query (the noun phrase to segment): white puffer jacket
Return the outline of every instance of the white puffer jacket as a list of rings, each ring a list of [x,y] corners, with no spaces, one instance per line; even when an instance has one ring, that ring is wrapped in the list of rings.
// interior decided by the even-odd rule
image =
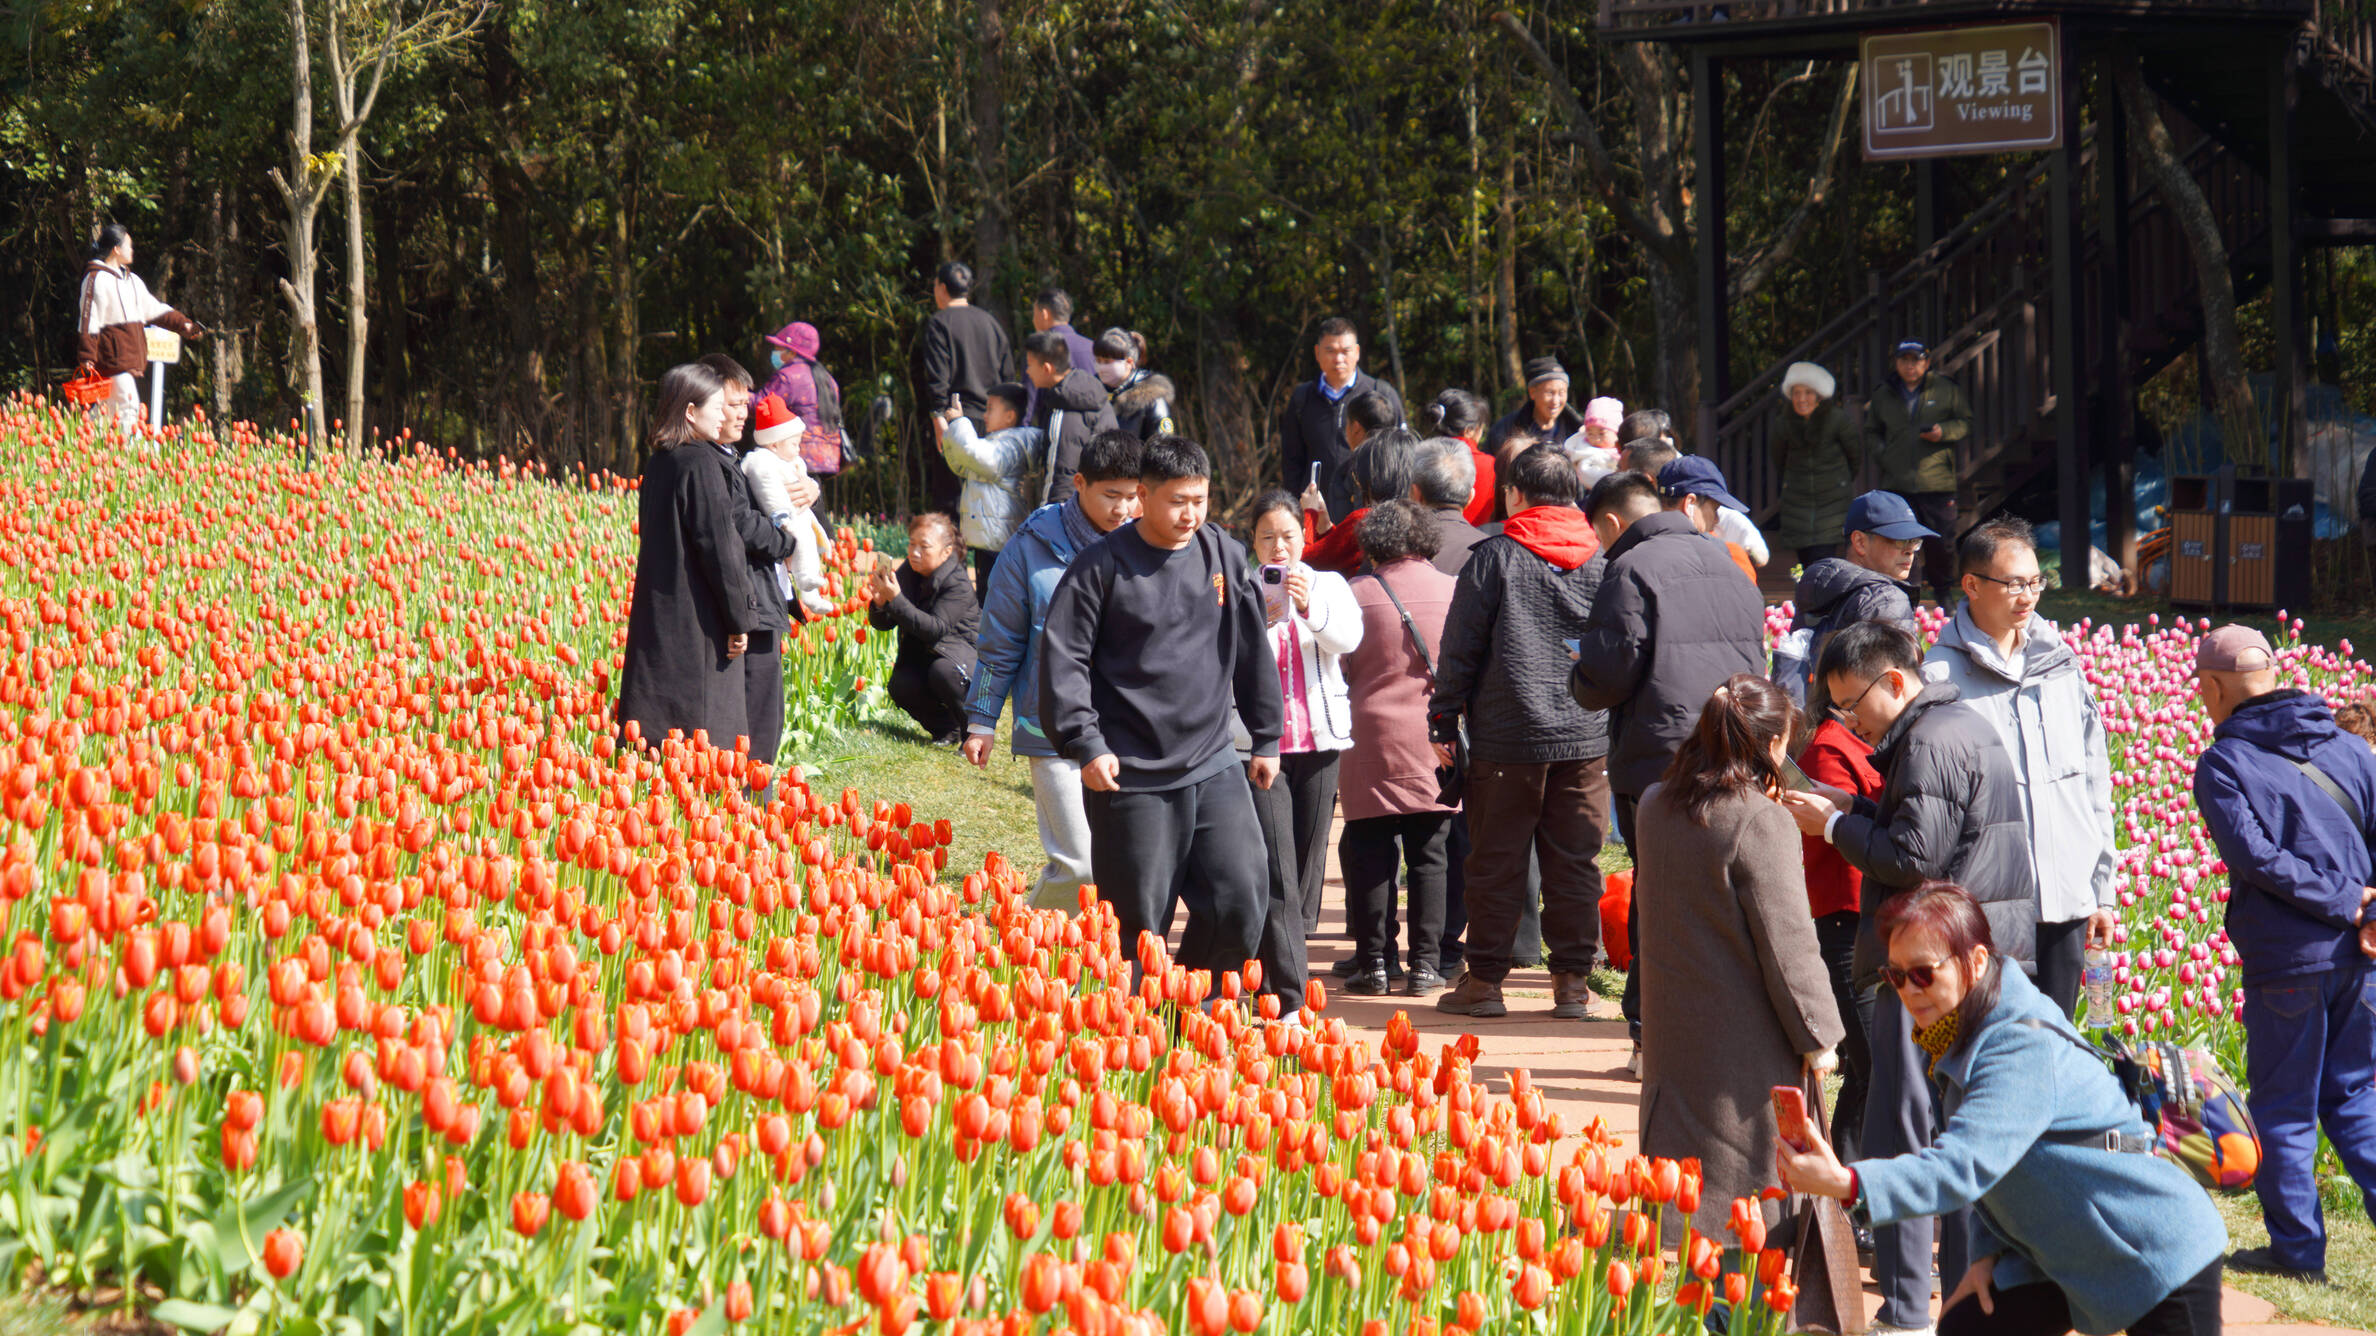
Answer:
[[[1267,629],[1275,659],[1286,652],[1291,624],[1301,653],[1297,669],[1301,674],[1317,751],[1342,751],[1352,746],[1352,711],[1340,659],[1360,645],[1365,630],[1361,610],[1345,577],[1298,564],[1310,584],[1309,613],[1296,613],[1290,604],[1288,616]],[[1251,751],[1251,738],[1233,712],[1232,725],[1236,749],[1243,754]]]
[[[1041,492],[1033,482],[1046,463],[1041,459],[1046,434],[1037,428],[1017,426],[982,436],[968,419],[960,415],[945,426],[940,440],[943,457],[962,481],[959,503],[961,537],[966,547],[993,552],[1001,550],[1037,505]]]

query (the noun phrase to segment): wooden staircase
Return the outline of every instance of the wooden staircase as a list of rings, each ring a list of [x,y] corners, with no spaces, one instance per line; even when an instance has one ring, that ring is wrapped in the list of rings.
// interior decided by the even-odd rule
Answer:
[[[1790,363],[1814,361],[1835,375],[1844,404],[1861,417],[1866,400],[1892,376],[1892,351],[1899,338],[1930,334],[1935,371],[1962,386],[1974,409],[1973,429],[1958,449],[1961,502],[1970,514],[1986,513],[2052,461],[2057,406],[2047,369],[2054,353],[2047,165],[2041,161],[1967,215],[1954,229],[1892,270],[1869,272],[1864,296],[1722,401],[1712,454],[1761,519],[1771,515],[1778,489],[1770,436],[1785,407],[1777,390]],[[2129,197],[2131,364],[2106,377],[2084,350],[2082,384],[2125,393],[2189,348],[2201,336],[2201,305],[2191,257],[2179,227],[2150,190],[2139,187]],[[2187,164],[2217,212],[2236,264],[2240,297],[2267,283],[2266,188],[2258,171],[2217,139],[2165,108]],[[2082,282],[2081,348],[2101,348],[2101,284]],[[2099,263],[2102,238],[2091,229],[2079,254],[2083,274]],[[2079,170],[2094,182],[2094,134],[2083,128]],[[1869,462],[1864,486],[1875,482]]]

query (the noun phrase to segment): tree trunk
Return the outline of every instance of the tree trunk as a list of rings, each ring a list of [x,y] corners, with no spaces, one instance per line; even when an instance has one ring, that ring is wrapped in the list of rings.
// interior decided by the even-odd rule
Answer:
[[[410,397],[408,327],[401,258],[402,229],[398,218],[400,196],[391,192],[374,216],[378,250],[383,262],[380,269],[380,301],[383,317],[381,339],[381,408],[377,418],[383,432],[392,435],[402,432],[408,422]]]
[[[1523,387],[1523,357],[1519,344],[1516,283],[1515,156],[1514,132],[1506,132],[1497,215],[1497,247],[1495,284],[1496,338],[1500,380],[1502,386]],[[1499,411],[1499,395],[1488,395],[1495,404],[1495,412]]]
[[[974,226],[975,304],[1003,310],[997,294],[997,280],[1007,239],[1007,194],[1003,121],[1003,46],[1006,36],[997,0],[978,0],[977,65],[973,95],[975,160],[981,199]]]
[[[2242,355],[2236,315],[2236,298],[2229,253],[2214,212],[2193,175],[2180,160],[2133,53],[2122,53],[2113,60],[2113,77],[2141,169],[2181,227],[2193,259],[2202,299],[2204,334],[2199,362],[2231,458],[2265,464],[2267,436],[2254,401]]]
[[[284,179],[277,170],[272,174],[285,203],[285,240],[290,274],[278,284],[293,321],[293,374],[299,382],[305,429],[318,445],[324,396],[316,299],[317,259],[315,251],[315,224],[323,192],[312,162],[313,97],[309,37],[304,0],[288,0],[292,61],[292,114],[289,175]]]
[[[638,476],[641,463],[641,393],[636,374],[638,332],[637,305],[637,282],[632,253],[633,219],[624,199],[613,210],[612,262],[613,316],[610,338],[612,392],[622,406],[617,422],[615,468],[624,476]]]
[[[1676,424],[1678,439],[1690,449],[1706,449],[1712,442],[1689,442],[1683,434],[1695,420],[1700,390],[1696,311],[1696,284],[1691,274],[1678,275],[1665,265],[1645,265],[1657,329],[1654,345],[1653,382],[1658,388],[1657,406],[1667,409]]]
[[[214,416],[220,423],[232,420],[235,390],[244,372],[244,323],[234,316],[231,303],[234,284],[230,271],[239,241],[237,197],[227,199],[225,188],[218,184],[211,190],[208,209],[209,292],[212,327],[205,343]]]
[[[347,239],[346,296],[347,353],[344,422],[347,451],[352,455],[361,455],[365,430],[365,378],[368,329],[367,298],[367,266],[359,159],[359,133],[347,135],[341,145],[343,197]],[[340,99],[351,104],[351,95]]]

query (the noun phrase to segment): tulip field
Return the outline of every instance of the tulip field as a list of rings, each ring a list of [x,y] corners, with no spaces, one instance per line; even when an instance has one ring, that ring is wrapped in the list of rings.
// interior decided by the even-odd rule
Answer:
[[[632,487],[461,462],[425,447],[305,465],[290,435],[190,419],[149,450],[129,449],[37,399],[0,406],[0,1053],[0,1292],[102,1293],[186,1331],[384,1334],[779,1331],[1447,1336],[1459,1332],[1686,1334],[1722,1305],[1740,1336],[1776,1334],[1793,1292],[1758,1202],[1732,1202],[1724,1231],[1661,1252],[1661,1216],[1698,1207],[1697,1166],[1632,1156],[1601,1127],[1564,1127],[1523,1073],[1486,1088],[1472,1038],[1427,1047],[1406,1021],[1365,1034],[1328,1015],[1319,984],[1287,1015],[1253,972],[1216,979],[1122,949],[1106,909],[1032,910],[1026,875],[995,853],[980,868],[946,866],[952,813],[913,812],[899,794],[816,793],[793,767],[769,777],[735,752],[622,746],[610,718],[634,562]],[[2222,882],[2184,787],[2206,729],[2185,696],[2190,628],[2074,631],[2117,735],[2127,931],[2122,1024],[2233,1041],[2233,959],[2217,929]],[[850,603],[788,648],[789,758],[876,710],[890,652]],[[2296,644],[2285,657],[2315,683],[2365,681],[2357,662]],[[842,597],[863,546],[845,535],[833,558]]]

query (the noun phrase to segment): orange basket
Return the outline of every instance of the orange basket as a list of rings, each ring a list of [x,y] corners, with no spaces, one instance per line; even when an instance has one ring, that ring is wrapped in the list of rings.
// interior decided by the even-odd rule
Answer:
[[[67,401],[79,406],[89,406],[107,399],[112,392],[112,381],[91,371],[66,382],[62,388],[62,394]]]

